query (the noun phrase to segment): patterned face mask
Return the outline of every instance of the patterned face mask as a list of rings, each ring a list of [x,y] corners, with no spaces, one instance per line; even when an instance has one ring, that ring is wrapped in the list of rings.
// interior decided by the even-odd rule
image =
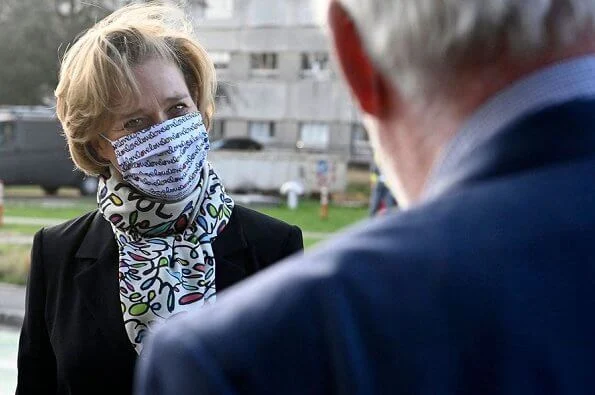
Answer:
[[[197,186],[210,146],[207,132],[199,112],[194,112],[189,114],[169,120],[146,129],[133,133],[112,141],[103,136],[111,144],[114,149],[123,180],[148,196],[165,201],[176,201],[188,197]]]

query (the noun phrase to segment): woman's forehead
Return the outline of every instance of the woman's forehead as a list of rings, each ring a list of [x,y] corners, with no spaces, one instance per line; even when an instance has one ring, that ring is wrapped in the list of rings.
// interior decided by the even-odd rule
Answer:
[[[188,93],[188,88],[183,73],[176,63],[172,61],[161,59],[150,59],[136,66],[132,69],[139,91],[141,91],[141,99],[144,94],[151,94],[159,96],[172,96],[181,92]]]
[[[170,61],[157,59],[158,60],[149,60],[140,64],[132,69],[132,80],[127,83],[129,89],[122,89],[121,85],[114,90],[114,97],[111,99],[115,114],[128,114],[136,108],[150,107],[156,104],[166,104],[173,101],[185,99],[191,97],[184,75],[176,64]]]

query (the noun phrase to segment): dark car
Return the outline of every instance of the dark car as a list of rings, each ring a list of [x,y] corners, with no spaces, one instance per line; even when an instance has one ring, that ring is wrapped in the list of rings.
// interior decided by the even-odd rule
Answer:
[[[263,149],[263,145],[256,141],[249,138],[238,137],[236,138],[226,138],[215,141],[211,143],[211,150],[230,150],[253,151],[259,151]]]
[[[90,195],[96,193],[97,187],[97,179],[93,177],[88,177],[76,169],[69,156],[65,140],[62,134],[60,126],[53,110],[47,108],[33,107],[7,106],[0,108],[0,179],[7,185],[39,185],[49,194],[55,193],[60,187],[69,186],[78,188],[83,195]]]

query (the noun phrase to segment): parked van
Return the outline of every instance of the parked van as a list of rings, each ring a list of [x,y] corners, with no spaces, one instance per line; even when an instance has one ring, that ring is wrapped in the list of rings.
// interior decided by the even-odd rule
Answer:
[[[55,113],[52,109],[41,107],[0,106],[0,179],[7,185],[40,185],[47,194],[55,194],[60,187],[70,186],[78,188],[82,195],[91,195],[96,193],[97,187],[97,179],[93,177],[88,177],[75,168],[69,156],[65,140]]]

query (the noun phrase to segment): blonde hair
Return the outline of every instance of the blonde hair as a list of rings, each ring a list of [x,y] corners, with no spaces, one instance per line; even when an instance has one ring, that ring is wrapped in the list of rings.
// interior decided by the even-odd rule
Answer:
[[[103,163],[98,159],[92,144],[95,139],[115,122],[116,116],[139,97],[139,88],[133,72],[134,67],[152,58],[164,59],[175,62],[182,71],[192,97],[203,117],[207,129],[214,111],[214,97],[216,86],[215,70],[213,64],[205,50],[192,36],[192,29],[182,10],[171,6],[152,3],[129,5],[118,10],[99,22],[87,31],[72,45],[64,56],[60,70],[59,81],[55,94],[57,101],[57,115],[63,127],[72,159],[78,168],[88,174],[95,175],[103,173],[107,168],[108,163]]]

